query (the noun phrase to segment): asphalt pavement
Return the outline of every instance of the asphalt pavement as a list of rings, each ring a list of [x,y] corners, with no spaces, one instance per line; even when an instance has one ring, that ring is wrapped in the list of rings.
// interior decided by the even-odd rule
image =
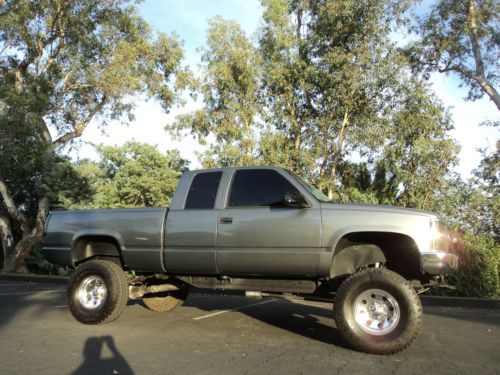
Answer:
[[[192,293],[184,305],[169,313],[157,313],[147,310],[139,301],[130,301],[122,316],[116,321],[98,326],[85,326],[73,319],[67,307],[65,285],[40,282],[0,281],[0,374],[324,374],[500,374],[500,310],[451,307],[425,306],[423,331],[412,346],[404,352],[390,356],[376,356],[356,352],[346,347],[339,335],[332,317],[332,304],[316,302],[294,302],[278,299],[256,300],[238,296]]]

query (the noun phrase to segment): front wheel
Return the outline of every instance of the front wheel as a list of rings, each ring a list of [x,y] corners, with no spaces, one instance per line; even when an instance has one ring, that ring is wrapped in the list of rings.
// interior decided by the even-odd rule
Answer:
[[[354,348],[360,351],[376,354],[393,354],[405,349],[412,343],[420,331],[422,323],[422,308],[419,297],[409,283],[398,274],[388,270],[379,268],[364,270],[351,276],[341,285],[335,300],[334,309],[337,326],[343,338]]]
[[[73,316],[81,323],[92,325],[109,322],[118,318],[124,310],[128,300],[128,283],[123,271],[119,265],[109,260],[91,260],[80,265],[71,276],[68,285],[67,291],[69,308]]]

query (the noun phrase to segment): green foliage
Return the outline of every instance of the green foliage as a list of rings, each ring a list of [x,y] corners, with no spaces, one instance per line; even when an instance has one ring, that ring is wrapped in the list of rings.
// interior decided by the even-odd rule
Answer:
[[[311,9],[311,60],[316,62],[318,72],[313,85],[313,103],[317,113],[315,147],[321,160],[319,167],[318,184],[329,192],[330,197],[338,187],[338,167],[355,152],[369,152],[382,146],[387,133],[386,111],[394,106],[399,94],[399,83],[404,76],[405,72],[388,36],[394,25],[393,20],[400,16],[401,8],[395,7],[393,2],[379,1],[365,2],[350,1],[346,2],[320,2]]]
[[[373,204],[377,204],[381,203],[388,204],[392,204],[392,202],[383,198],[384,193],[383,189],[387,188],[387,183],[385,180],[385,168],[383,171],[384,175],[380,175],[380,168],[383,168],[383,163],[378,163],[375,176],[374,176],[367,163],[362,162],[360,163],[344,162],[339,167],[338,172],[342,187],[338,192],[337,200],[344,202],[349,202]],[[380,178],[384,179],[381,186]]]
[[[207,38],[207,46],[200,50],[204,72],[204,76],[198,90],[203,96],[203,109],[190,114],[179,116],[176,122],[167,128],[173,134],[178,135],[186,131],[197,137],[201,143],[205,143],[207,136],[211,135],[215,140],[206,153],[202,155],[202,161],[205,166],[252,165],[254,161],[256,130],[256,115],[259,110],[257,94],[258,90],[258,72],[259,66],[258,57],[254,48],[241,28],[237,23],[224,20],[218,17],[211,20]]]
[[[445,177],[449,175],[456,164],[459,147],[448,133],[453,127],[449,114],[440,102],[421,81],[411,79],[402,89],[400,97],[395,103],[395,108],[389,113],[391,124],[380,162],[384,164],[388,179],[394,185],[398,186],[398,190],[393,197],[386,197],[389,202],[397,205],[428,210],[434,206],[437,193],[446,187]]]
[[[94,117],[98,115],[100,126],[106,125],[107,121],[131,114],[132,105],[127,98],[133,94],[142,93],[159,99],[166,110],[176,101],[177,89],[187,84],[188,73],[180,64],[183,53],[178,39],[161,34],[154,34],[146,22],[138,16],[136,8],[129,5],[127,1],[96,1],[82,0],[75,2],[52,0],[28,1],[6,1],[0,8],[0,90],[0,157],[2,176],[9,184],[36,186],[38,195],[43,194],[53,185],[46,173],[55,168],[51,165],[57,158],[52,146],[63,144],[79,136]],[[26,206],[28,197],[16,195],[20,188],[8,185],[19,207]],[[48,127],[56,131],[58,138],[52,139]]]
[[[499,182],[500,168],[498,162],[498,149],[487,154],[483,149],[484,158],[475,172],[475,176],[467,181],[457,178],[446,181],[446,186],[437,197],[434,210],[442,215],[454,227],[465,231],[465,236],[461,237],[454,252],[459,256],[459,267],[458,272],[448,278],[449,283],[457,288],[455,291],[445,291],[446,294],[474,297],[487,297],[500,298],[500,247],[499,242],[500,234],[498,217],[500,213]]]
[[[190,72],[181,65],[183,50],[177,37],[154,32],[140,16],[130,0],[81,0],[73,1],[51,0],[19,0],[0,2],[0,182],[3,188],[0,203],[0,215],[8,215],[13,226],[7,231],[14,234],[16,245],[11,249],[9,267],[18,268],[31,247],[43,237],[43,221],[46,216],[49,198],[55,207],[66,206],[77,198],[84,199],[90,185],[80,180],[66,160],[60,156],[63,151],[60,147],[79,137],[92,120],[97,120],[101,127],[105,127],[111,119],[126,121],[132,118],[133,101],[130,96],[139,94],[158,100],[166,111],[180,101],[179,91],[191,84]],[[81,182],[81,191],[77,193],[73,187]]]
[[[156,147],[136,142],[128,142],[121,147],[111,146],[98,146],[97,150],[101,159],[98,163],[85,160],[78,163],[75,167],[81,177],[89,182],[93,193],[89,196],[66,201],[66,208],[70,209],[81,208],[106,208],[168,206],[175,190],[180,174],[187,170],[188,162],[180,157],[178,151],[170,151],[165,155],[159,152]]]
[[[69,270],[65,268],[51,263],[47,261],[42,251],[41,245],[37,245],[32,248],[30,252],[26,258],[26,262],[27,268],[31,273],[49,274],[51,275],[66,276],[69,274]]]
[[[456,273],[446,278],[449,284],[457,288],[454,290],[439,291],[438,293],[450,295],[469,297],[496,298],[500,298],[500,244],[487,234],[475,234],[467,232],[460,241],[460,245],[453,250],[459,256],[459,267]]]
[[[451,224],[472,233],[479,235],[483,234],[491,236],[498,242],[500,238],[499,218],[500,214],[500,171],[499,156],[500,152],[498,148],[489,152],[483,150],[484,157],[479,166],[475,171],[474,177],[466,181],[458,177],[444,181],[445,186],[437,196],[434,210],[446,217]]]
[[[415,66],[427,73],[435,71],[458,74],[463,84],[469,88],[468,99],[475,100],[487,94],[495,103],[500,111],[500,97],[496,89],[500,81],[500,62],[498,58],[500,51],[498,36],[500,32],[498,18],[499,4],[497,0],[439,0],[434,2],[429,13],[420,18],[418,22],[413,28],[420,38],[408,47],[407,51],[411,57]]]
[[[0,124],[0,176],[10,188],[14,201],[23,202],[22,211],[30,216],[36,213],[36,208],[38,197],[46,192],[47,186],[42,176],[51,171],[51,162],[53,158],[46,145],[41,139],[42,135],[32,126],[21,121],[18,122],[18,116],[10,112],[3,115]]]
[[[154,97],[167,109],[176,101],[176,89],[185,85],[188,74],[180,65],[183,54],[179,41],[175,38],[153,33],[147,23],[138,15],[135,7],[128,5],[129,1],[96,1],[82,0],[75,2],[52,0],[28,1],[7,1],[0,8],[0,48],[3,52],[0,61],[0,79],[10,92],[0,98],[9,106],[11,97],[22,95],[38,103],[33,114],[42,130],[44,125],[55,127],[60,137],[58,143],[63,143],[79,135],[95,115],[103,125],[108,120],[131,114],[132,104],[126,97],[139,92]]]
[[[296,10],[292,12],[292,4],[285,0],[266,0],[261,2],[264,6],[263,25],[259,35],[259,53],[262,57],[262,82],[260,90],[260,96],[264,109],[261,114],[267,126],[260,147],[260,156],[266,164],[276,164],[293,170],[300,175],[310,177],[317,158],[311,146],[311,139],[314,134],[314,113],[311,104],[312,81],[317,73],[317,68],[310,62],[310,42],[307,37],[308,30],[307,15],[304,8],[305,4],[298,4]]]
[[[68,158],[54,154],[49,146],[44,142],[42,133],[31,124],[18,119],[16,111],[8,111],[2,118],[0,129],[0,174],[9,188],[12,197],[15,202],[21,202],[19,209],[32,223],[38,208],[38,199],[42,196],[48,196],[54,208],[63,205],[65,201],[78,198],[88,197],[91,193],[88,181],[80,176],[74,169]]]
[[[482,224],[481,228],[482,232],[489,233],[495,237],[498,242],[500,239],[500,141],[497,141],[496,149],[489,152],[485,149],[481,150],[483,158],[479,166],[475,171],[475,177],[474,182],[478,188],[482,191],[483,203],[482,208],[480,211]]]
[[[172,133],[191,132],[203,143],[210,135],[214,142],[202,156],[204,167],[256,164],[270,164],[286,167],[313,181],[332,198],[339,200],[351,199],[424,207],[432,206],[432,197],[453,164],[457,150],[447,133],[452,127],[449,116],[441,104],[417,78],[409,74],[407,61],[397,52],[390,40],[390,35],[408,7],[408,2],[322,2],[265,0],[264,5],[263,25],[258,34],[258,47],[253,47],[237,24],[219,19],[212,20],[202,58],[204,70],[199,89],[203,97],[203,107],[191,114],[180,116],[175,123],[167,127]],[[391,187],[377,193],[369,186],[353,189],[349,180],[357,177],[341,169],[357,154],[371,165],[366,176],[378,173],[378,183],[384,179],[390,182]],[[259,128],[259,120],[265,121],[264,129]],[[413,184],[413,175],[419,178]],[[382,167],[387,175],[381,176]],[[378,166],[383,161],[388,164]]]

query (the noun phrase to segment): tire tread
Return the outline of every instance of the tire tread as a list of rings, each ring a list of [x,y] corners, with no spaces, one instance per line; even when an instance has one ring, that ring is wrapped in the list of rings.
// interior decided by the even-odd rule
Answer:
[[[174,309],[183,303],[187,296],[187,290],[178,290],[180,291],[172,292],[165,296],[151,295],[146,295],[143,297],[143,301],[147,308],[153,311],[158,312],[166,312],[170,311]]]

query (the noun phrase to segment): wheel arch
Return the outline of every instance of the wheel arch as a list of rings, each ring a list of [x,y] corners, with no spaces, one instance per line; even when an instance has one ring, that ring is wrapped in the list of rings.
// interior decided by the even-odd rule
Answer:
[[[416,241],[408,235],[398,232],[376,231],[358,231],[347,233],[341,236],[333,248],[333,255],[330,270],[330,278],[334,278],[351,274],[363,267],[379,263],[384,263],[386,268],[399,274],[408,280],[417,279],[421,276],[420,263],[420,253]]]
[[[81,233],[73,238],[72,244],[71,259],[73,264],[75,265],[94,258],[107,258],[113,260],[118,261],[123,268],[124,264],[121,248],[122,249],[120,241],[113,235],[105,233]]]

